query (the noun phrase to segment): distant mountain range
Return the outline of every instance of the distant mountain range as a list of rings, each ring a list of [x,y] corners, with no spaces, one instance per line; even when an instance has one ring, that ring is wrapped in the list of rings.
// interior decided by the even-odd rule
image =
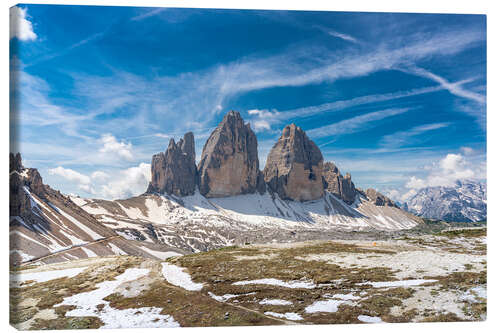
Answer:
[[[445,187],[441,186],[433,187],[429,187],[421,189],[413,196],[401,205],[405,210],[422,217],[437,219],[446,221],[465,222],[474,222],[486,220],[487,212],[487,196],[486,185],[482,183],[473,181],[456,181],[455,185],[451,187]]]

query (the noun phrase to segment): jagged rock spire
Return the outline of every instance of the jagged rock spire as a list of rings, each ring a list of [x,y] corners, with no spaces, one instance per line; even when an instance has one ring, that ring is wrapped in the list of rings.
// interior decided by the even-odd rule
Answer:
[[[326,162],[323,166],[324,187],[330,192],[340,199],[348,204],[352,204],[355,200],[356,194],[356,189],[354,183],[352,182],[350,173],[346,173],[345,177],[341,174],[339,170],[335,164],[331,162]]]
[[[149,193],[158,193],[173,194],[179,196],[191,195],[195,193],[197,178],[197,174],[195,160],[195,155],[194,136],[192,132],[188,132],[184,136],[177,144],[172,138],[165,153],[160,153],[153,156],[151,166],[151,181],[147,191]]]

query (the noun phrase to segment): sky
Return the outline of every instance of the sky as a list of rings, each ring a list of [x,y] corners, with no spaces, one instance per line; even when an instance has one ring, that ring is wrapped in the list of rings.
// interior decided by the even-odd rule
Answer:
[[[108,199],[125,198],[144,193],[150,178],[151,155],[166,150],[170,138],[179,139],[188,131],[194,132],[198,160],[207,137],[229,110],[238,110],[257,134],[260,168],[264,168],[267,155],[286,124],[295,123],[320,147],[325,161],[333,161],[344,174],[349,171],[356,186],[364,189],[372,187],[396,200],[404,201],[421,188],[429,186],[449,186],[459,179],[486,181],[486,15],[474,15],[236,10],[47,5],[18,5],[10,11],[11,152],[21,152],[25,166],[38,168],[45,183],[68,194]]]

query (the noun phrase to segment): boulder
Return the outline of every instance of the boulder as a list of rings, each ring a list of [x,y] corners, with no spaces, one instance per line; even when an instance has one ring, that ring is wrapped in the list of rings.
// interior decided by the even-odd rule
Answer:
[[[284,128],[281,136],[269,153],[263,173],[264,179],[270,190],[277,193],[281,199],[301,201],[315,200],[321,198],[324,194],[322,171],[323,169],[323,157],[321,152],[314,142],[310,140],[302,129],[294,124],[290,124]]]
[[[259,184],[259,163],[257,151],[257,139],[249,124],[245,124],[240,114],[235,111],[230,111],[224,117],[215,130],[212,132],[203,149],[200,162],[198,166],[199,182],[200,193],[207,197],[222,197],[252,193],[265,191],[265,187],[262,181]]]
[[[195,160],[195,155],[194,136],[192,132],[188,132],[184,136],[177,144],[172,138],[165,153],[156,154],[152,157],[151,170],[151,181],[147,191],[149,193],[173,194],[177,196],[185,196],[194,194],[196,188],[197,178],[197,172]]]

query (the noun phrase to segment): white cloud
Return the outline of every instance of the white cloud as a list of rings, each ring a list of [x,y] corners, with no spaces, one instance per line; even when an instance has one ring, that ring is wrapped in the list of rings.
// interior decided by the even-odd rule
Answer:
[[[251,109],[253,110],[248,110],[248,114],[251,115],[259,115],[263,113],[264,111],[265,110]]]
[[[92,173],[91,176],[92,179],[98,181],[103,181],[109,178],[110,177],[107,173],[100,171],[96,171]]]
[[[100,142],[104,145],[98,152],[105,153],[109,153],[114,154],[119,157],[129,161],[133,161],[133,155],[131,151],[132,147],[132,143],[118,142],[114,136],[110,134],[105,134],[101,136]]]
[[[253,109],[247,111],[247,115],[251,116],[250,122],[252,126],[256,132],[261,132],[267,130],[267,131],[271,130],[272,125],[278,122],[279,113],[275,110],[265,110]]]
[[[90,182],[90,177],[89,177],[74,170],[68,168],[64,168],[60,166],[57,167],[52,169],[48,170],[49,174],[53,175],[57,175],[62,177],[70,181],[83,184],[89,184]]]
[[[427,187],[427,182],[422,179],[417,178],[414,176],[412,176],[405,186],[408,188],[415,189],[419,189]]]
[[[119,172],[114,180],[102,186],[100,194],[104,197],[110,199],[123,199],[139,195],[145,192],[151,179],[151,164],[141,163],[139,166],[126,169]]]
[[[151,178],[150,164],[140,163],[138,166],[115,171],[112,173],[100,171],[95,171],[89,176],[68,168],[64,168],[60,166],[48,170],[49,175],[56,175],[68,181],[80,190],[90,194],[94,197],[109,199],[124,199],[144,193],[146,190]]]
[[[416,167],[414,171],[408,169],[405,173],[425,172],[420,176],[411,176],[406,182],[404,188],[394,189],[387,189],[386,192],[392,199],[403,202],[407,201],[416,194],[420,189],[428,187],[444,186],[446,187],[453,186],[457,180],[471,180],[480,181],[486,179],[486,164],[484,156],[466,156],[459,154],[450,153],[437,161],[429,160],[425,166],[421,167],[417,167],[418,161],[410,161],[410,163],[414,163]]]
[[[473,149],[469,147],[461,147],[460,149],[463,153],[463,154],[467,156],[467,155],[471,155],[475,153],[474,149]]]
[[[466,160],[464,156],[460,154],[448,154],[436,164],[431,167],[427,176],[423,178],[418,178],[413,175],[406,184],[406,188],[418,190],[422,188],[436,186],[452,186],[457,180],[476,179],[481,179],[484,175],[485,165],[481,163],[477,165]]]
[[[85,192],[92,194],[96,193],[91,185],[91,181],[90,177],[71,169],[65,168],[59,166],[48,170],[49,174],[59,176],[77,185],[77,187]]]
[[[33,29],[32,21],[31,23],[28,19],[27,10],[28,9],[15,6],[10,9],[10,38],[17,38],[22,41],[37,40],[37,36]]]
[[[393,190],[386,191],[385,194],[386,195],[390,198],[394,200],[398,200],[400,198],[400,194],[398,190],[392,189]]]
[[[260,132],[266,130],[270,130],[271,128],[271,126],[269,122],[265,120],[258,120],[253,122],[253,126],[256,132]]]

